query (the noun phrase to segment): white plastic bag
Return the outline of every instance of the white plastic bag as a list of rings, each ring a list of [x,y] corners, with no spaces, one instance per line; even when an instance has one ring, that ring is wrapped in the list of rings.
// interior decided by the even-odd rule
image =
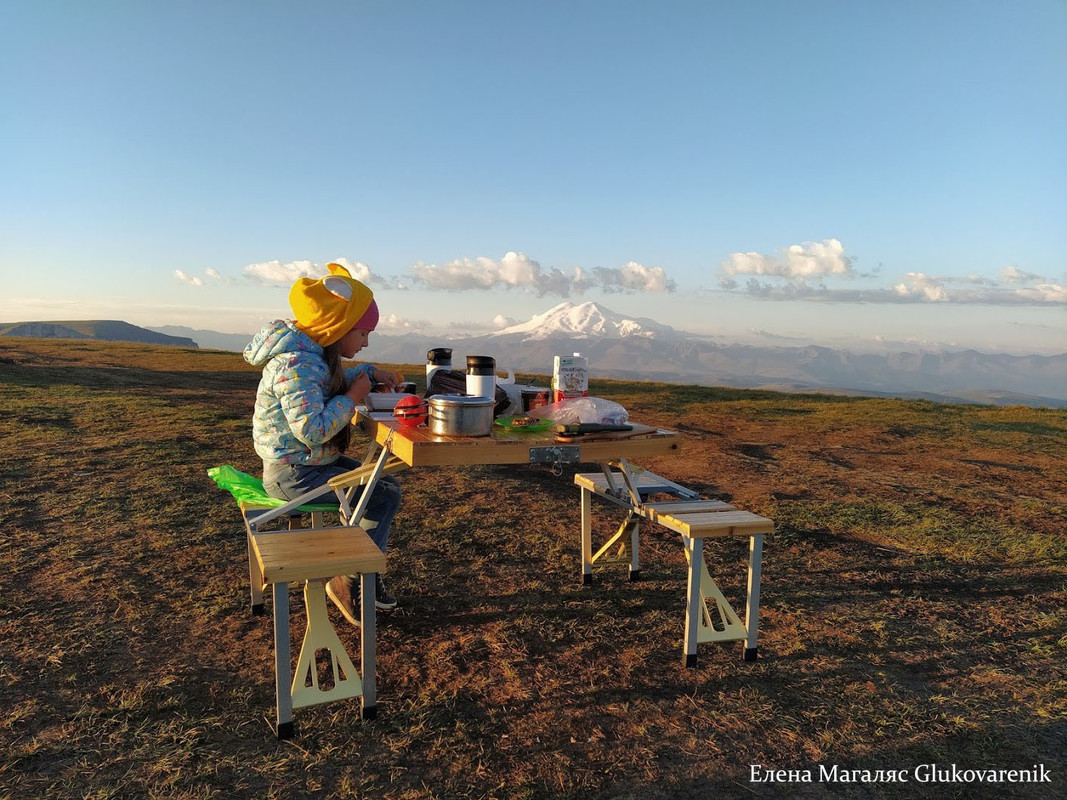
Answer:
[[[536,418],[549,419],[559,424],[575,424],[586,423],[616,425],[626,424],[629,414],[623,406],[607,399],[589,396],[563,399],[555,403],[531,409],[529,415]]]
[[[515,383],[515,378],[512,369],[507,369],[507,378],[502,378],[498,375],[496,379],[496,385],[505,392],[508,398],[508,404],[498,416],[507,416],[520,415],[522,412],[522,386]]]

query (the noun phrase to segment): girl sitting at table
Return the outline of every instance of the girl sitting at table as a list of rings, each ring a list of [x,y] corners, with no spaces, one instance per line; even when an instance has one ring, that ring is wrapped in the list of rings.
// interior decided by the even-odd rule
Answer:
[[[299,278],[290,290],[289,300],[295,319],[269,322],[244,349],[246,362],[264,368],[257,392],[253,422],[254,447],[263,462],[263,486],[270,496],[290,501],[361,465],[359,461],[344,454],[349,443],[350,427],[356,408],[371,390],[372,381],[393,389],[403,376],[365,364],[346,368],[341,359],[350,359],[366,346],[380,316],[372,291],[339,264],[329,263],[329,275],[319,280]],[[382,475],[372,493],[361,525],[384,554],[387,546],[390,525],[401,503],[401,489],[394,477]],[[358,593],[353,594],[353,578],[339,575],[328,582],[326,592],[351,623],[359,624]],[[376,582],[376,608],[391,609],[397,605],[379,573]],[[313,503],[339,503],[335,493],[331,492],[312,499]]]

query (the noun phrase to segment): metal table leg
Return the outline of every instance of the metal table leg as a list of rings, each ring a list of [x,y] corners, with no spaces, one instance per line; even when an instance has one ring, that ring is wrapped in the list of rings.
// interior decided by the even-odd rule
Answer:
[[[745,626],[747,631],[746,646],[743,660],[751,662],[757,660],[757,651],[758,619],[760,596],[760,586],[763,534],[755,534],[750,537],[750,551],[747,590],[746,619]]]
[[[362,685],[362,719],[373,719],[376,715],[375,638],[375,573],[362,573],[360,582],[361,608],[361,619]]]
[[[684,667],[695,667],[697,662],[698,632],[704,612],[704,602],[700,589],[701,575],[704,567],[702,538],[691,538],[683,536],[683,544],[689,551],[686,612],[685,616]]]
[[[591,508],[592,500],[592,493],[583,486],[580,490],[581,525],[582,583],[587,585],[592,583],[592,541],[591,532],[592,524],[591,520],[592,516]]]
[[[387,443],[383,446],[373,469],[368,477],[359,500],[355,508],[350,510],[348,494],[341,488],[335,490],[338,497],[342,517],[345,524],[350,525],[356,525],[363,517],[375,487],[391,454],[391,450]],[[348,491],[354,491],[354,487]]]
[[[250,580],[251,612],[253,616],[260,616],[264,614],[263,588],[263,576],[256,558],[252,557],[253,549],[251,528],[246,525],[246,546],[248,555]]]
[[[273,584],[275,653],[276,685],[277,733],[278,739],[290,739],[294,733],[293,712],[291,695],[289,609],[288,583],[280,582]]]

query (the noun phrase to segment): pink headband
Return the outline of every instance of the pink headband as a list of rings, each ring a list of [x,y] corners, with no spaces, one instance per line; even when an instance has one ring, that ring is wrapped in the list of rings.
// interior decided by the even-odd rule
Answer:
[[[379,320],[379,311],[376,301],[371,300],[369,307],[362,316],[352,327],[356,329],[362,329],[370,332],[374,330]]]

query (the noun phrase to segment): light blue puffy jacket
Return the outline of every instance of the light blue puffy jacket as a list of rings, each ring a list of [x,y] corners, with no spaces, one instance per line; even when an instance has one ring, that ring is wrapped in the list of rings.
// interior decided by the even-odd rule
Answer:
[[[327,398],[330,378],[322,347],[288,320],[275,320],[264,327],[245,348],[244,357],[249,364],[264,367],[257,393],[253,422],[253,439],[256,452],[265,461],[319,465],[334,462],[340,453],[328,441],[352,421],[356,404],[345,394]],[[369,363],[345,370],[349,381],[362,372],[372,373],[374,366]]]

